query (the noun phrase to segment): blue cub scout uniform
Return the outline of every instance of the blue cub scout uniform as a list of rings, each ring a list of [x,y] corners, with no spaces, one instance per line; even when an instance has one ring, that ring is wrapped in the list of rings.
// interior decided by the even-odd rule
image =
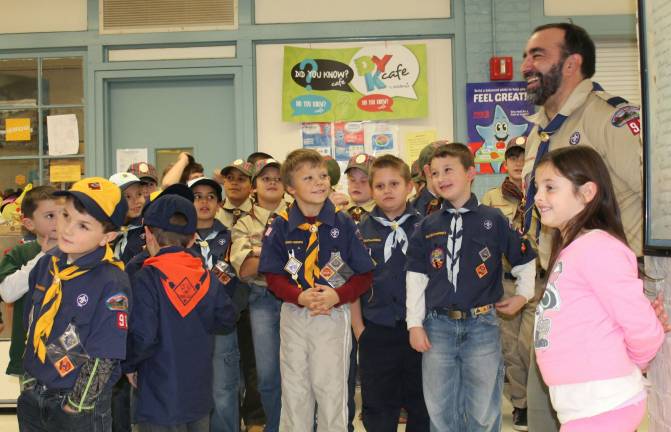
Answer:
[[[354,222],[345,212],[337,211],[330,200],[326,200],[316,220],[322,224],[318,227],[319,252],[317,265],[322,268],[328,263],[334,253],[339,253],[344,262],[350,267],[355,274],[367,273],[373,270],[374,266],[368,252],[361,241],[361,235]],[[259,266],[259,273],[270,273],[292,275],[284,268],[292,255],[301,263],[305,263],[306,253],[310,232],[297,227],[307,221],[296,204],[287,209],[287,220],[280,216],[275,218],[272,224],[265,232]],[[303,267],[298,272],[296,281],[304,290],[310,287],[304,276]],[[314,282],[329,285],[323,277],[316,278]]]
[[[363,237],[363,241],[375,264],[373,283],[372,287],[360,297],[363,315],[366,320],[382,326],[395,327],[398,321],[405,321],[406,299],[405,266],[407,257],[403,251],[404,242],[406,249],[413,233],[422,218],[421,214],[409,205],[404,215],[410,215],[400,226],[406,233],[408,240],[393,247],[387,240],[392,231],[392,227],[383,225],[374,218],[379,217],[386,218],[381,210],[377,207],[361,221],[358,227]],[[385,248],[390,248],[391,254],[385,262]]]
[[[116,255],[118,252],[118,258],[126,264],[135,256],[143,251],[145,244],[145,236],[144,229],[141,218],[137,218],[130,221],[123,229],[121,235],[118,236],[113,247]]]
[[[210,269],[219,261],[225,260],[231,243],[231,233],[219,220],[215,219],[212,228],[212,230],[206,238],[200,238],[200,234],[196,239],[196,241],[192,247],[195,252],[202,256],[205,261],[206,266]],[[201,243],[206,242],[207,246]]]
[[[412,237],[407,255],[407,270],[428,275],[429,281],[425,293],[426,307],[427,311],[439,308],[446,308],[464,310],[497,302],[503,296],[502,277],[502,255],[506,256],[512,266],[525,264],[536,258],[536,254],[526,241],[521,239],[520,235],[510,227],[507,219],[500,210],[479,204],[474,194],[463,207],[469,211],[461,214],[464,229],[461,233],[461,248],[453,258],[448,243],[450,233],[456,230],[452,223],[455,216],[447,210],[453,208],[447,200],[439,211],[424,218]],[[448,281],[448,268],[457,258],[460,265],[453,271],[457,272],[457,287]]]
[[[70,323],[75,326],[82,346],[90,358],[111,359],[123,360],[126,355],[126,339],[128,326],[129,288],[130,284],[127,276],[122,270],[110,263],[101,261],[106,251],[104,246],[76,260],[73,264],[82,269],[90,269],[87,273],[70,280],[62,280],[62,300],[54,321],[52,330],[45,345],[53,343],[59,344],[59,340]],[[52,282],[50,267],[53,255],[48,254],[40,259],[30,274],[24,320],[28,331],[26,349],[24,356],[24,367],[27,373],[40,383],[51,389],[72,389],[81,369],[79,365],[61,377],[48,355],[43,364],[36,354],[33,345],[33,337],[36,321],[39,316],[45,294]],[[107,385],[109,389],[117,381],[122,373],[118,362]],[[57,250],[52,254],[59,258],[59,268],[67,267],[67,255]]]

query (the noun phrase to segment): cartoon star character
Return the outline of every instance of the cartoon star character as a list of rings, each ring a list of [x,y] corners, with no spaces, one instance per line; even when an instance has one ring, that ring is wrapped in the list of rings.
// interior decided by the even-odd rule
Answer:
[[[478,133],[483,140],[483,145],[475,153],[475,160],[476,164],[491,164],[495,173],[499,173],[501,165],[504,161],[504,156],[506,147],[506,143],[510,137],[520,136],[525,134],[529,125],[525,123],[521,124],[516,124],[512,123],[502,107],[496,104],[493,120],[491,124],[487,126],[483,125],[476,125],[476,129]]]

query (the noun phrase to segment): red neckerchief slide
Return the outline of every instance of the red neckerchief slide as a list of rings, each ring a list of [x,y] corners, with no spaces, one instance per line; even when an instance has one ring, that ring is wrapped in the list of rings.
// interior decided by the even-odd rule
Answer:
[[[145,261],[143,266],[152,266],[159,270],[163,287],[171,303],[182,317],[186,317],[199,303],[208,292],[210,285],[210,274],[203,266],[202,259],[183,251],[173,253],[169,253],[149,258]]]

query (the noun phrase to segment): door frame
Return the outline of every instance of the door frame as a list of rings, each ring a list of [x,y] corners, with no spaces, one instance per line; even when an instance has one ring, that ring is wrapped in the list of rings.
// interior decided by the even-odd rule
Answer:
[[[98,173],[95,175],[109,176],[115,172],[114,160],[109,128],[110,124],[110,97],[111,83],[120,82],[155,81],[181,79],[206,79],[217,78],[232,79],[235,97],[234,106],[239,106],[244,103],[242,72],[242,67],[207,67],[205,68],[178,68],[99,71],[95,73],[95,99],[96,103],[95,116],[95,140],[99,145],[91,146],[87,161],[86,172]],[[244,121],[244,109],[235,109],[234,116],[236,125],[235,138],[236,155],[245,155],[253,152],[253,145],[245,140]]]

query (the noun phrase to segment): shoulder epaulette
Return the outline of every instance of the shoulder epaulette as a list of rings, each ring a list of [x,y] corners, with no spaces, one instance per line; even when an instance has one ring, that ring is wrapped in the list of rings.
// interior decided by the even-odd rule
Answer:
[[[630,103],[626,99],[619,96],[613,96],[606,92],[603,88],[599,83],[593,82],[593,93],[602,99],[611,106],[615,108],[621,105],[627,105]]]

